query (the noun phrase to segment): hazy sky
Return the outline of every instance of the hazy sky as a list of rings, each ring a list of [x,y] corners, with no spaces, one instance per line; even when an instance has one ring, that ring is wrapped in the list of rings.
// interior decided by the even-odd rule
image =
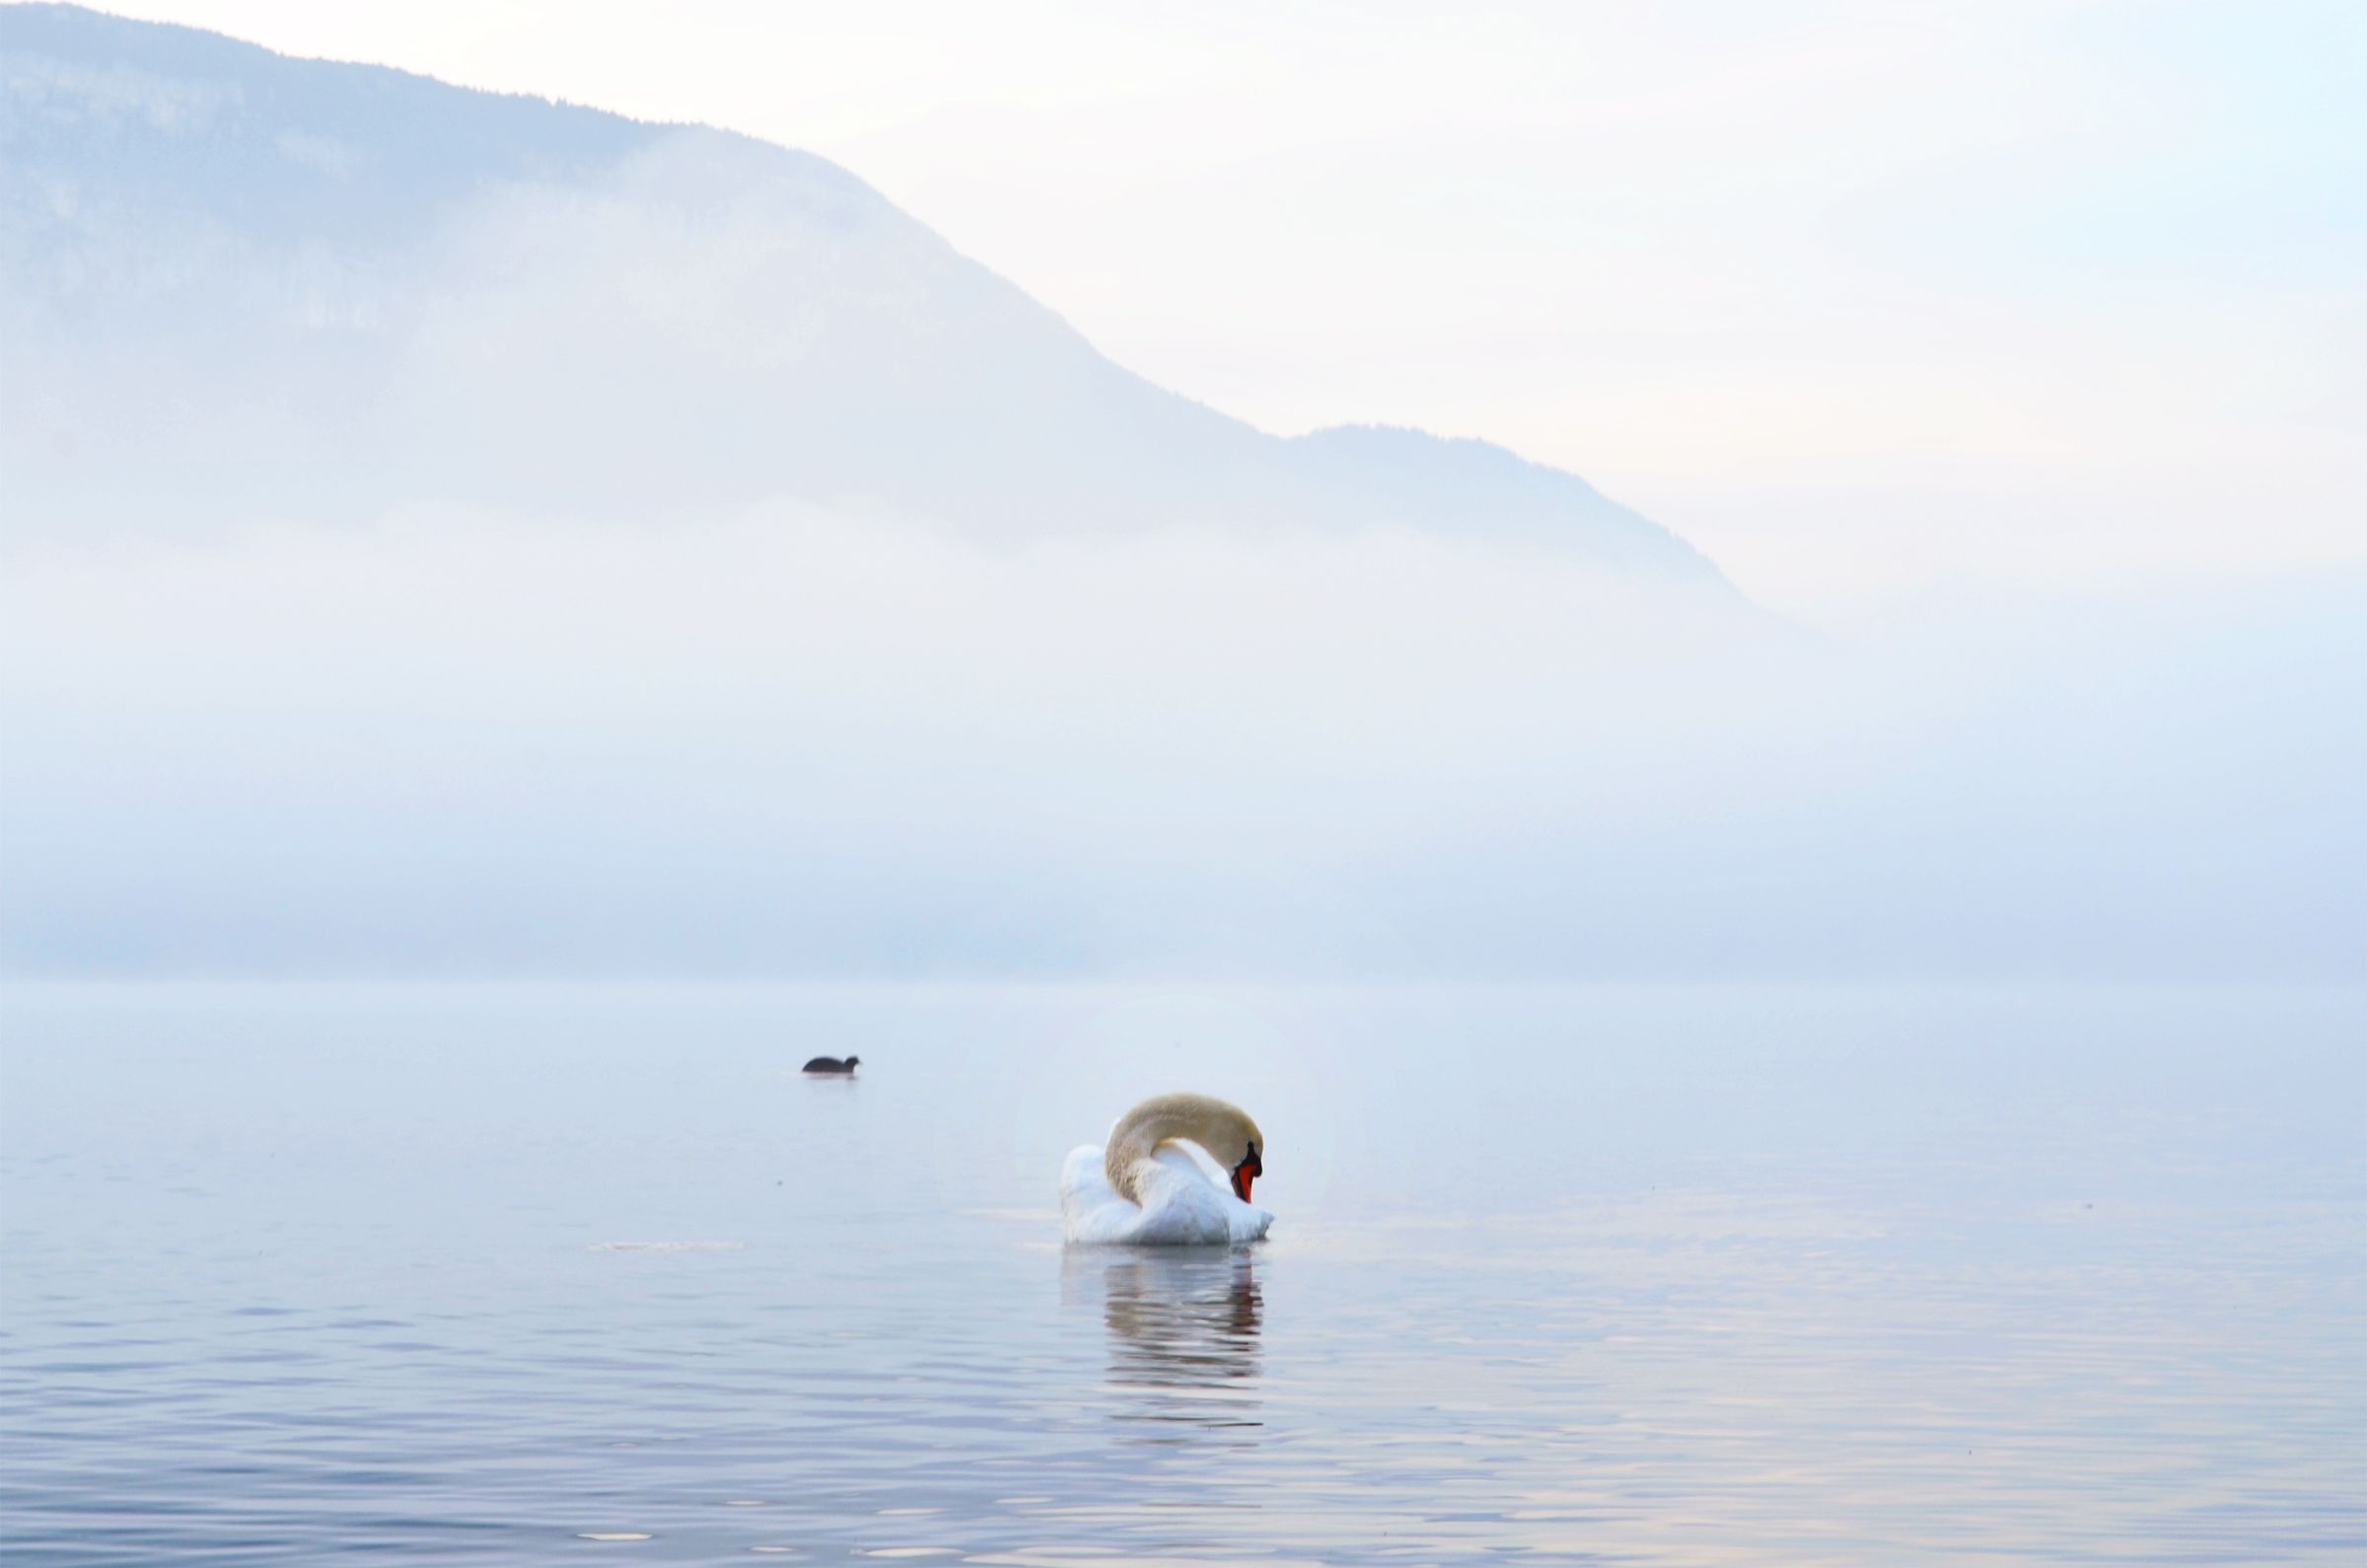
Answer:
[[[2005,576],[2072,590],[2359,558],[2367,476],[2367,9],[2348,4],[1874,3],[1534,5],[963,3],[911,0],[822,6],[762,0],[131,0],[120,11],[220,29],[291,52],[386,62],[472,86],[542,93],[648,117],[708,121],[827,155],[1068,318],[1114,358],[1164,384],[1280,432],[1362,419],[1487,437],[1570,467],[1703,545],[1749,590],[1779,608],[1825,617],[1939,580]]]

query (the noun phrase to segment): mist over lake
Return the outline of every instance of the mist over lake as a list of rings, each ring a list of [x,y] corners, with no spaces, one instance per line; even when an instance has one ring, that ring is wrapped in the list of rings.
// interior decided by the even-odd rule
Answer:
[[[88,973],[914,975],[1145,973],[1552,978],[1647,975],[2330,978],[2348,973],[2362,939],[2354,884],[2360,631],[2351,583],[2071,613],[2009,607],[1852,647],[1550,550],[1419,536],[1135,537],[998,546],[788,511],[655,535],[479,517],[22,556],[0,592],[0,710],[13,736],[0,935],[18,967]]]

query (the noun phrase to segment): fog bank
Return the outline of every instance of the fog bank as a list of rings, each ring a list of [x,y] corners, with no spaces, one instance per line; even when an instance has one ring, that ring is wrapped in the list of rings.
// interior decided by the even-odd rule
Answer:
[[[0,591],[5,860],[0,951],[15,971],[264,973],[1831,975],[2345,976],[2362,951],[2358,584],[2265,585],[2191,604],[1941,606],[1873,642],[1825,640],[1682,590],[1650,591],[1554,550],[1392,533],[1254,538],[1178,532],[996,545],[801,507],[772,507],[652,534],[479,512],[413,515],[361,530],[255,529],[213,543],[16,551]]]

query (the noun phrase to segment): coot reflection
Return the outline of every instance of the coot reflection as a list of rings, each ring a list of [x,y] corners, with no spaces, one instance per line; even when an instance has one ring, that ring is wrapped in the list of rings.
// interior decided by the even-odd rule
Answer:
[[[1110,1360],[1106,1390],[1113,1397],[1112,1420],[1162,1424],[1139,1440],[1168,1443],[1252,1436],[1260,1423],[1255,1386],[1261,1368],[1258,1344],[1263,1303],[1250,1252],[1194,1248],[1132,1250],[1120,1256],[1071,1249],[1064,1262],[1064,1296],[1075,1309],[1099,1305],[1108,1334]]]

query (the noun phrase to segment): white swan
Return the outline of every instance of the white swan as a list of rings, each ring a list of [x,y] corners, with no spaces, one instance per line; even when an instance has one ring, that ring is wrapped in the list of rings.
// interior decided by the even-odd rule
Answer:
[[[1193,1094],[1171,1094],[1148,1099],[1125,1113],[1112,1128],[1106,1148],[1083,1145],[1066,1157],[1061,1177],[1061,1200],[1068,1241],[1073,1244],[1182,1245],[1245,1244],[1264,1237],[1274,1216],[1249,1201],[1254,1179],[1262,1173],[1263,1135],[1247,1113],[1224,1102]]]

